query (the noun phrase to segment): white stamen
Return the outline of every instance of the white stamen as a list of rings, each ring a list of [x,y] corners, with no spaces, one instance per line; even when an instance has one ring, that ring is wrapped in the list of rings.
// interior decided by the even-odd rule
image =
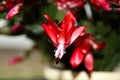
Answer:
[[[65,53],[64,49],[65,51],[65,46],[62,42],[60,45],[59,43],[57,50],[55,52],[55,58],[57,58],[61,59]]]

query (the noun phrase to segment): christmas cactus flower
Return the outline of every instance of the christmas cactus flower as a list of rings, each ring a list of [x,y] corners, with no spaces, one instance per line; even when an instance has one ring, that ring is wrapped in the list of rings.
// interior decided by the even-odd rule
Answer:
[[[80,27],[75,26],[76,19],[75,18],[70,11],[68,11],[63,20],[60,24],[60,25],[59,27],[56,23],[52,22],[51,18],[46,14],[47,15],[44,15],[47,20],[47,22],[43,23],[42,26],[44,29],[44,30],[51,40],[54,45],[57,49],[55,51],[55,57],[57,61],[56,60],[57,64],[60,58],[61,59],[66,52],[65,53],[65,49],[75,41],[78,37],[83,35],[85,30],[86,30],[86,26],[78,26]]]
[[[6,18],[6,19],[10,19],[11,18],[20,12],[23,7],[23,4],[24,0],[5,0],[6,2],[6,6],[8,10],[10,10],[7,15]]]
[[[32,0],[5,0],[6,2],[6,6],[9,11],[6,17],[6,19],[10,19],[11,18],[20,12],[21,12],[21,11],[25,5],[26,6],[31,5],[39,1],[40,0],[34,0],[36,1]]]
[[[104,48],[105,46],[105,42],[100,42],[96,43],[94,40],[94,37],[90,34],[87,33],[82,36],[79,36],[72,45],[75,47],[75,50],[74,50],[72,55],[70,59],[70,64],[71,64],[73,68],[77,68],[84,60],[84,65],[88,71],[88,72],[92,72],[93,68],[93,65],[94,61],[93,56],[91,51],[91,47],[92,48],[96,50],[100,50]]]
[[[113,9],[114,10],[120,11],[120,0],[90,0],[93,5],[94,5],[97,10],[100,10],[98,9],[102,8],[107,11],[109,11]],[[113,7],[116,6],[118,7]],[[112,7],[112,5],[113,5],[113,6]]]
[[[52,22],[51,18],[46,14],[44,15],[47,20],[47,21],[42,24],[42,28],[43,27],[45,32],[49,37],[53,44],[57,49],[56,48],[55,53],[56,63],[60,62],[59,61],[63,56],[66,52],[66,49],[72,45],[74,47],[72,51],[72,55],[70,55],[71,57],[70,56],[70,61],[68,61],[71,65],[73,68],[77,68],[83,61],[86,68],[89,71],[87,72],[91,72],[93,69],[94,60],[93,57],[91,50],[91,48],[92,48],[96,50],[100,50],[104,48],[105,46],[105,42],[100,42],[96,43],[94,40],[94,38],[91,34],[85,33],[86,27],[87,26],[75,26],[76,19],[75,18],[71,12],[69,10],[66,15],[65,15],[63,20],[60,24],[59,27],[56,23]]]
[[[108,0],[90,0],[93,5],[94,5],[97,10],[99,10],[101,8],[105,9],[106,11],[110,11],[111,9],[111,7]]]
[[[58,10],[69,9],[77,7],[83,7],[85,3],[85,0],[54,0],[58,7],[57,6]]]

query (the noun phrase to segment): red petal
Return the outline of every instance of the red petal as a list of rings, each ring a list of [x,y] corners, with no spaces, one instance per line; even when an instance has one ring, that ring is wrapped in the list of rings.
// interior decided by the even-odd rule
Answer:
[[[58,35],[56,31],[54,31],[54,29],[48,26],[50,25],[46,23],[43,23],[42,26],[44,29],[44,30],[51,40],[54,44],[56,47],[58,45],[57,36]]]
[[[88,72],[92,72],[93,70],[94,61],[93,56],[91,52],[89,52],[86,56],[84,62],[84,64],[86,68],[88,71]]]
[[[6,17],[7,20],[11,18],[20,12],[22,7],[24,6],[22,5],[24,4],[20,3],[16,5],[15,5],[8,13]]]
[[[90,0],[91,2],[95,7],[98,12],[100,8],[100,5],[98,1],[99,0]]]
[[[69,6],[69,8],[82,7],[85,5],[85,1],[83,0],[75,0],[77,1],[74,0],[73,1]]]
[[[97,42],[99,43],[94,43],[93,45],[93,49],[97,50],[101,50],[101,49],[105,48],[106,44],[105,42]]]
[[[70,28],[71,30],[71,27],[75,27],[73,25],[75,24],[76,20],[76,19],[70,11],[68,11],[64,17],[63,21],[62,21],[61,25],[63,24],[67,24],[65,26],[60,26],[61,28],[62,29],[67,31],[68,32]]]
[[[66,36],[66,43],[69,43],[70,42],[70,38],[74,29],[74,25],[76,21],[75,17],[73,15],[70,11],[68,11],[65,16],[63,20],[60,25],[62,31],[63,30],[65,32]]]
[[[77,48],[73,53],[70,59],[70,63],[74,69],[75,68],[78,67],[82,62],[84,57],[84,53],[83,55],[82,50],[81,52],[79,48]]]
[[[51,17],[50,19],[49,15],[45,14],[44,17],[48,20],[49,26],[50,24],[52,28],[53,27],[56,31],[58,33],[60,33],[60,29],[57,25],[57,24],[52,22]]]
[[[82,35],[81,33],[81,37],[80,35],[72,44],[75,46],[73,47],[78,47],[83,50],[87,51],[91,48],[91,46],[89,42],[89,38],[90,34],[84,34]],[[90,37],[90,39],[94,39],[92,38]],[[84,52],[85,51],[83,51],[83,52]]]
[[[110,11],[111,9],[109,2],[106,0],[98,0],[98,1],[102,8],[103,7],[106,11]]]
[[[69,11],[68,11],[64,17],[64,21],[72,22],[74,24],[76,21],[76,19],[73,14]]]
[[[18,56],[14,56],[16,57],[11,58],[8,62],[9,65],[13,65],[19,63],[23,61],[23,57]]]
[[[66,41],[65,41],[67,45],[69,45],[71,36],[74,29],[74,25],[73,27],[71,23],[61,23],[63,24],[59,26],[63,27],[65,28],[63,29],[62,27],[61,31],[64,31],[65,35]],[[69,25],[69,30],[68,28]],[[64,26],[65,26],[66,27],[64,27]]]
[[[83,26],[79,27],[75,28],[75,29],[72,34],[70,42],[71,45],[83,32],[84,34],[85,29],[86,31],[86,26]]]

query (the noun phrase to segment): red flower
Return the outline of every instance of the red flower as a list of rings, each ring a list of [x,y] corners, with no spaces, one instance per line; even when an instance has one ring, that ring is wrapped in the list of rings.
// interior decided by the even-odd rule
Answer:
[[[84,64],[87,70],[90,72],[93,70],[93,61],[94,63],[93,56],[91,51],[91,47],[92,48],[96,50],[99,50],[104,48],[105,46],[105,42],[101,42],[97,43],[94,41],[94,37],[90,34],[85,33],[86,27],[84,26],[79,26],[81,27],[74,26],[76,20],[75,18],[70,11],[68,11],[63,20],[60,24],[60,26],[57,26],[57,24],[52,22],[49,16],[47,15],[44,16],[47,18],[47,22],[43,23],[42,26],[44,29],[44,30],[51,40],[54,45],[57,49],[55,52],[56,63],[60,62],[59,61],[59,59],[61,59],[65,53],[65,49],[69,47],[71,44],[74,48],[73,49],[73,51],[72,55],[70,59],[70,64],[71,64],[73,68],[77,68],[84,60]]]
[[[10,19],[11,18],[20,12],[23,7],[23,4],[24,0],[5,0],[6,2],[6,6],[8,10],[10,10],[7,15],[6,18],[6,19]]]
[[[101,8],[105,9],[106,11],[110,11],[111,9],[120,11],[120,0],[91,0],[91,3],[94,5],[97,10],[99,10]],[[110,5],[112,4],[118,6],[119,6],[119,8],[115,8]]]
[[[8,12],[8,13],[6,17],[7,20],[11,18],[20,12],[23,7],[23,5],[24,4],[20,3],[16,5]]]
[[[74,26],[76,20],[75,18],[70,11],[68,11],[63,20],[60,24],[60,26],[57,26],[57,24],[52,22],[50,18],[47,14],[43,16],[45,16],[47,20],[47,22],[43,23],[42,26],[44,29],[44,30],[49,37],[53,43],[54,45],[57,49],[55,52],[55,57],[57,60],[62,58],[62,57],[65,53],[65,49],[75,41],[79,36],[83,35],[86,28],[85,26],[79,26],[81,27]]]
[[[58,7],[58,10],[68,9],[78,7],[83,7],[85,3],[85,0],[54,0]]]
[[[111,9],[111,8],[110,4],[108,0],[90,0],[93,5],[94,5],[97,10],[99,10],[101,8],[105,9],[106,11],[110,11]]]
[[[19,56],[14,56],[16,57],[11,58],[8,62],[9,65],[13,65],[21,62],[25,59],[24,58]]]
[[[11,18],[20,12],[21,12],[22,8],[25,6],[31,5],[36,3],[36,2],[40,0],[33,1],[33,0],[32,1],[30,0],[31,1],[25,0],[5,0],[6,2],[6,6],[8,10],[10,10],[7,15],[6,18],[6,19],[10,19]]]
[[[75,50],[74,50],[72,55],[70,59],[70,62],[73,68],[77,68],[84,60],[84,64],[86,68],[89,72],[92,72],[93,68],[93,62],[94,64],[93,56],[91,51],[91,47],[92,48],[96,50],[100,50],[104,48],[105,46],[105,42],[100,42],[98,43],[94,42],[94,39],[92,35],[88,34],[84,34],[83,36],[78,37],[72,45],[75,47]]]

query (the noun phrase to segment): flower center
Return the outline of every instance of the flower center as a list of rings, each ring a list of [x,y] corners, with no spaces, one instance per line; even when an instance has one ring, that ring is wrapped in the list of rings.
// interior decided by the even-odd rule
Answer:
[[[55,52],[55,58],[57,59],[61,59],[65,53],[65,45],[62,43],[61,42],[58,46],[56,51]]]

